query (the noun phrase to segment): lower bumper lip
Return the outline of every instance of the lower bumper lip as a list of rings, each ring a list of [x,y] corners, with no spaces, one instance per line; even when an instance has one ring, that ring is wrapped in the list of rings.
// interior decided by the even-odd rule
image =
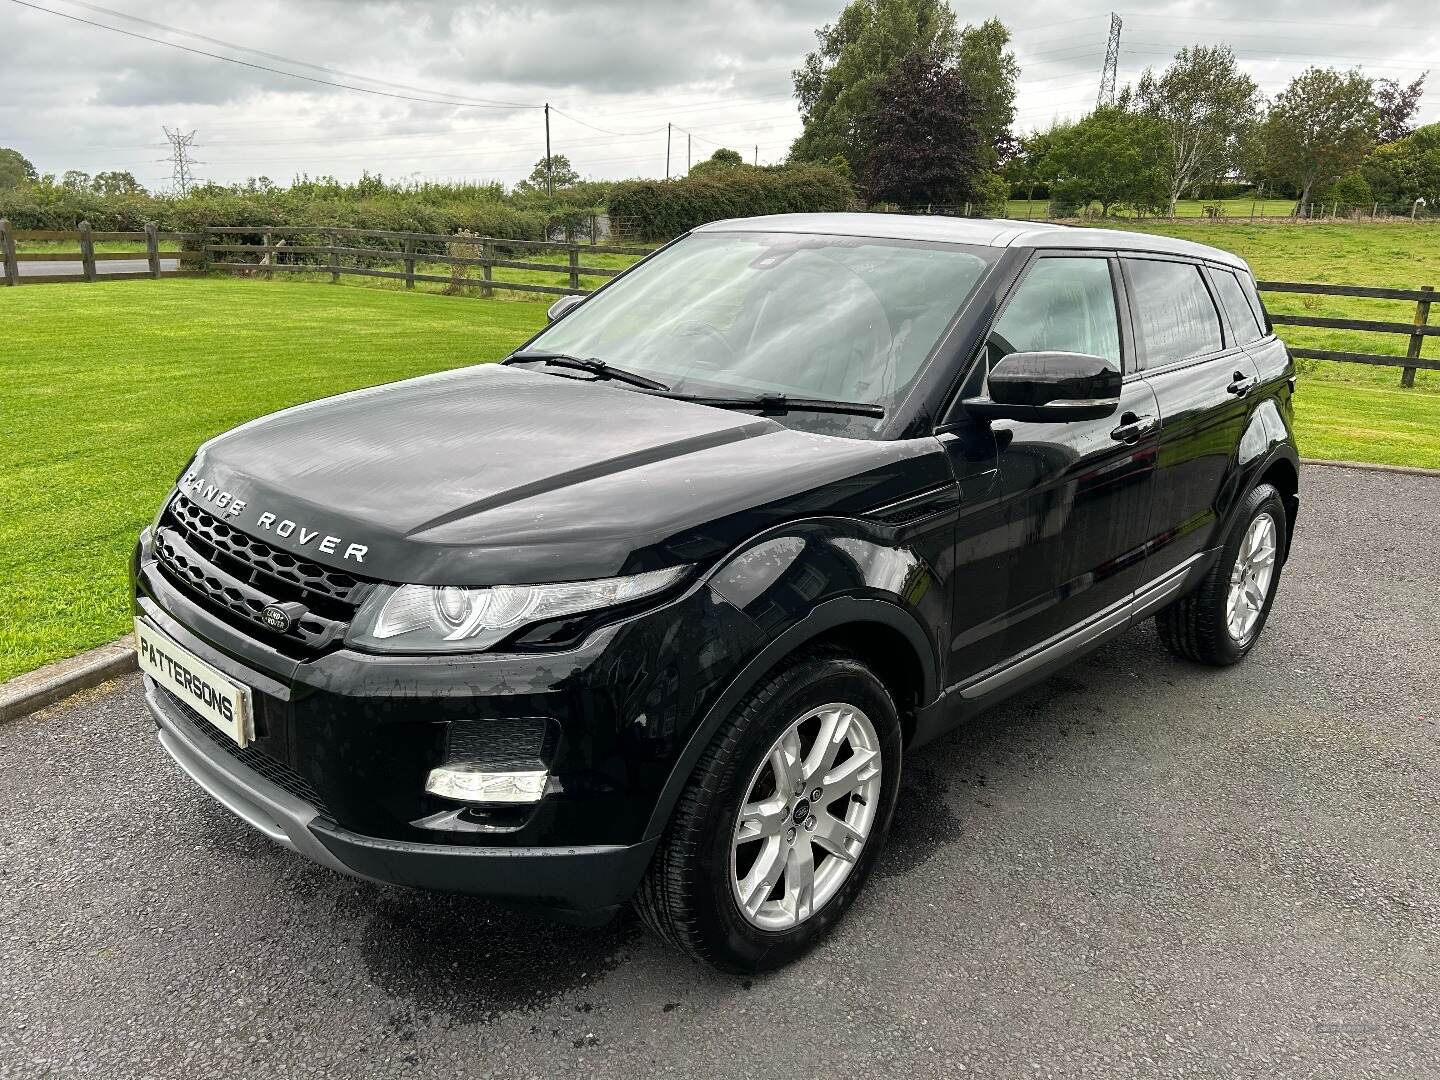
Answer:
[[[337,872],[375,882],[478,895],[519,906],[538,907],[554,918],[581,923],[600,923],[610,918],[634,891],[658,843],[658,837],[637,844],[539,847],[425,844],[368,837],[340,827],[308,803],[253,772],[188,729],[189,722],[175,715],[151,680],[146,680],[146,701],[156,723],[160,745],[197,784],[230,811],[276,843]]]

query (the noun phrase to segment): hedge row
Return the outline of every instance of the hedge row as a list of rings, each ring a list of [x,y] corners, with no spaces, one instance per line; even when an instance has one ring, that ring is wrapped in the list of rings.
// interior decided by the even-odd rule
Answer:
[[[153,221],[164,231],[187,232],[210,226],[312,225],[450,234],[463,230],[478,234],[516,239],[544,239],[548,230],[562,230],[568,222],[582,230],[588,228],[589,211],[574,210],[559,213],[537,209],[519,209],[491,200],[441,202],[398,194],[369,199],[327,198],[278,190],[264,193],[204,192],[182,197],[139,195],[110,196],[39,186],[0,191],[0,218],[8,218],[15,229],[73,229],[83,219],[101,231],[137,231]]]
[[[798,165],[782,167],[741,167],[668,181],[628,181],[617,184],[611,193],[609,208],[612,229],[618,230],[627,241],[656,242],[667,240],[705,223],[730,218],[783,213],[839,211],[851,207],[855,198],[851,183],[840,171],[824,165]]]

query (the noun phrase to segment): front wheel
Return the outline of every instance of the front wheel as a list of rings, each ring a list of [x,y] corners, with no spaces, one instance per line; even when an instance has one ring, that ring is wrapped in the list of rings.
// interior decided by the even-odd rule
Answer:
[[[1155,616],[1162,641],[1175,655],[1216,666],[1227,666],[1240,662],[1255,644],[1267,620],[1280,577],[1288,525],[1283,500],[1273,485],[1260,484],[1247,495],[1218,559],[1196,590]]]
[[[804,953],[835,925],[861,888],[882,846],[898,791],[901,739],[898,712],[886,687],[862,662],[828,649],[797,658],[751,692],[724,724],[702,756],[635,900],[642,919],[661,937],[693,955],[727,970],[753,972],[777,968]]]

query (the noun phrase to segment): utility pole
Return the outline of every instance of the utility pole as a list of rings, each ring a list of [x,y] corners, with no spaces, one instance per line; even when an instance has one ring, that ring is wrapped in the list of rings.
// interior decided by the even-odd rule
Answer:
[[[666,179],[670,179],[671,171],[671,131],[672,125],[667,122],[667,137],[666,160]]]
[[[198,163],[190,156],[189,151],[193,147],[196,131],[183,133],[178,127],[172,131],[169,127],[162,127],[172,148],[172,187],[175,193],[182,196],[188,194],[195,180],[191,166]]]
[[[754,148],[754,165],[758,168],[758,144],[756,144]]]
[[[550,106],[548,102],[544,105],[545,139],[546,146],[545,163],[547,195],[553,196],[553,172],[551,160],[550,115]]]
[[[1106,55],[1102,70],[1096,108],[1113,104],[1115,100],[1122,21],[1118,14],[1112,13]]]

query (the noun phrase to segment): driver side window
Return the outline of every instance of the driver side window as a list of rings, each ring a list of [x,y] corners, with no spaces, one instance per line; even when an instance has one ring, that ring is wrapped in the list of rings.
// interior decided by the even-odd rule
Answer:
[[[1102,357],[1119,369],[1121,365],[1118,313],[1108,258],[1047,256],[1039,258],[1030,268],[987,338],[986,370],[1011,352],[1070,352]]]

